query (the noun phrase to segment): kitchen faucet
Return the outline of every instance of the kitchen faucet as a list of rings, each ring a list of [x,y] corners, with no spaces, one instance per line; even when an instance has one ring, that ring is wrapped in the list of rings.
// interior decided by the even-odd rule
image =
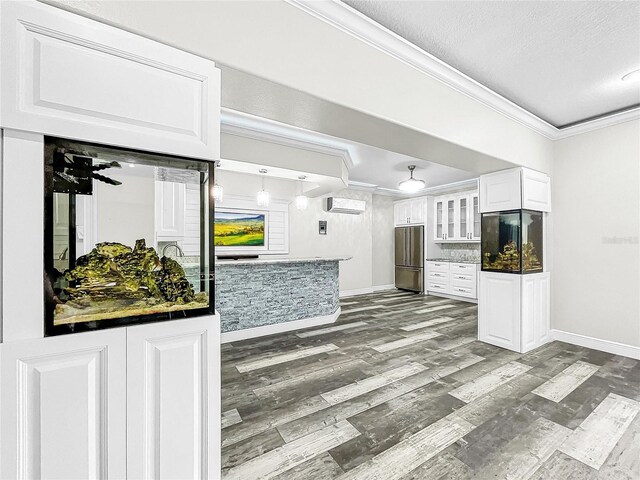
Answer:
[[[168,247],[175,247],[176,251],[178,257],[184,257],[184,253],[180,246],[176,243],[172,243],[165,245],[162,250],[162,256],[165,256],[165,252]]]

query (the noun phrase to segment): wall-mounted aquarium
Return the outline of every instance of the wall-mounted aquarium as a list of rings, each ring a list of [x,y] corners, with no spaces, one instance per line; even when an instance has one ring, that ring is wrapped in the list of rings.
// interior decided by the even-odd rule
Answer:
[[[44,228],[45,334],[50,335],[76,332],[144,322],[171,320],[214,313],[213,250],[213,201],[210,194],[214,167],[210,162],[140,152],[51,138],[47,138],[45,145]]]
[[[542,212],[526,210],[514,210],[501,212],[483,213],[481,221],[481,245],[482,271],[488,271],[523,274],[541,272],[543,271],[543,216]]]

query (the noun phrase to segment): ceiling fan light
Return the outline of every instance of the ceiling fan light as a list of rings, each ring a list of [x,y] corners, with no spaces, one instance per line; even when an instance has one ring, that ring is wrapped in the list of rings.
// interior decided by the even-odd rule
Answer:
[[[413,179],[415,178],[410,178],[410,179],[399,182],[398,188],[402,191],[409,193],[414,193],[419,191],[425,188],[426,184],[423,180]]]
[[[401,191],[409,193],[414,193],[420,191],[426,187],[426,182],[423,180],[415,179],[413,176],[413,172],[415,168],[415,165],[409,165],[408,168],[410,172],[410,178],[406,180],[399,182],[398,187]]]

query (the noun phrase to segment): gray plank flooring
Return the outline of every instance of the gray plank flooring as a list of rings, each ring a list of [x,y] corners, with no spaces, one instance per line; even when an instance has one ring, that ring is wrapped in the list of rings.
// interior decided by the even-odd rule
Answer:
[[[554,342],[522,355],[477,341],[477,306],[464,302],[397,291],[389,291],[346,298],[337,324],[226,344],[222,350],[222,479],[330,480],[509,479],[607,479],[636,480],[640,477],[640,361],[558,342]]]

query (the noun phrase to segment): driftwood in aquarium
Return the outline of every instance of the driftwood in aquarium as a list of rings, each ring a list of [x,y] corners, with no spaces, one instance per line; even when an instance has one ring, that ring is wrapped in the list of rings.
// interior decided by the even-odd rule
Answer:
[[[106,242],[98,244],[90,253],[78,258],[75,268],[64,273],[66,278],[72,285],[64,290],[70,301],[80,305],[91,301],[118,300],[137,301],[147,299],[154,299],[165,302],[188,303],[195,301],[195,293],[182,268],[176,261],[165,257],[159,258],[154,248],[146,247],[144,239],[136,240],[134,248],[118,243]]]

